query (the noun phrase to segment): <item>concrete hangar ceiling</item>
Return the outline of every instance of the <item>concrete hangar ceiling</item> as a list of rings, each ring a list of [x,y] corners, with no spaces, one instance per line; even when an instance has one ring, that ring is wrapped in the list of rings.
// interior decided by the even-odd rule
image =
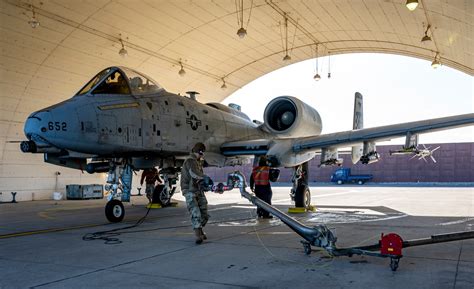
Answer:
[[[23,129],[24,120],[31,112],[69,98],[96,73],[107,66],[123,65],[148,74],[169,91],[179,93],[194,90],[201,92],[200,101],[220,101],[234,91],[260,76],[286,65],[315,57],[316,44],[319,56],[357,52],[374,52],[400,54],[432,61],[436,58],[443,64],[473,75],[473,13],[474,1],[419,0],[419,6],[412,12],[407,9],[405,0],[367,0],[361,1],[337,0],[179,0],[175,1],[89,0],[82,1],[56,0],[0,0],[1,51],[0,80],[0,191],[14,189],[51,191],[59,179],[52,173],[58,168],[42,164],[42,156],[21,154],[15,141],[24,140]],[[28,189],[22,178],[17,176],[18,170],[41,181]],[[248,33],[241,39],[236,33],[242,26]],[[65,182],[77,179],[77,173],[69,172],[71,178]],[[123,47],[127,52],[126,58],[118,54]],[[431,41],[420,42],[424,35],[431,37]],[[179,72],[181,68],[186,72],[181,78]],[[292,59],[283,60],[286,54]]]

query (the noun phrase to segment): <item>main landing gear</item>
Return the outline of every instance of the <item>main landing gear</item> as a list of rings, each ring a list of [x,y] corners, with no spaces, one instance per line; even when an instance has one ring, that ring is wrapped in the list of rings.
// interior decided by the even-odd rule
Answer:
[[[295,207],[300,208],[310,209],[311,205],[311,195],[308,184],[308,161],[298,166],[294,167],[293,176],[292,178],[293,186],[290,192],[290,197],[295,203]]]
[[[113,222],[118,222],[122,221],[125,215],[125,210],[122,202],[129,202],[130,200],[132,181],[133,174],[132,170],[132,166],[126,162],[118,162],[120,163],[111,162],[106,184],[105,189],[108,193],[108,201],[105,208],[105,214],[108,221]]]
[[[106,187],[105,188],[106,192],[108,192],[108,201],[105,208],[105,213],[107,220],[114,223],[122,221],[125,215],[125,210],[122,202],[129,202],[131,194],[133,171],[133,167],[128,160],[110,161]],[[158,185],[156,190],[159,190],[158,199],[159,203],[164,206],[170,205],[172,196],[179,190],[177,184],[179,176],[179,168],[173,167],[161,169],[160,173],[164,183],[163,185]]]
[[[162,206],[169,206],[171,203],[172,196],[179,191],[178,185],[179,173],[179,168],[171,167],[160,170],[160,174],[163,181],[163,185],[157,186],[160,190],[159,195],[159,201]]]

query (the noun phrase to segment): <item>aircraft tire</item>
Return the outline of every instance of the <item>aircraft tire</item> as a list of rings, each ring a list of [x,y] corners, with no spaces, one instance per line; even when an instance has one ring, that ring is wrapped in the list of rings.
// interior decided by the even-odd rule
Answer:
[[[308,186],[304,185],[301,185],[297,187],[295,194],[295,207],[308,208],[310,207],[311,203],[311,194]]]
[[[123,205],[121,201],[113,199],[106,204],[105,209],[105,213],[107,220],[113,223],[120,222],[122,221],[125,215],[125,210]]]

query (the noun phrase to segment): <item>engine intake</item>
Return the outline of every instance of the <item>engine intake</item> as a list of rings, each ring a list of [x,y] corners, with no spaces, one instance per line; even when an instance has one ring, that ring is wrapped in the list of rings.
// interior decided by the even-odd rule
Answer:
[[[280,137],[302,137],[320,135],[322,128],[322,123],[318,112],[313,108],[295,97],[287,96],[281,96],[272,100],[267,106],[264,113],[265,128],[270,132],[276,134]]]

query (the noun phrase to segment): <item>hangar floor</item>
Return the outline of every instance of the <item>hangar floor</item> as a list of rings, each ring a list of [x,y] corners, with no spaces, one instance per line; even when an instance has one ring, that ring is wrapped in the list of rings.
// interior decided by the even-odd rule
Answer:
[[[322,251],[315,251],[309,256],[305,255],[298,236],[278,220],[255,220],[255,208],[238,194],[237,190],[221,195],[208,193],[211,221],[205,229],[210,239],[202,245],[195,245],[188,215],[181,196],[177,196],[179,207],[152,210],[143,224],[114,237],[122,242],[117,244],[105,244],[103,240],[82,241],[83,234],[117,228],[132,224],[146,213],[144,197],[134,197],[131,204],[126,205],[126,223],[107,225],[103,214],[104,200],[72,201],[39,201],[0,205],[0,288],[304,288],[308,287],[331,288],[474,288],[474,239],[405,249],[398,271],[391,272],[387,259],[360,256],[332,258]],[[396,232],[406,239],[421,238],[435,234],[474,229],[474,188],[367,187],[335,186],[333,187],[312,187],[313,202],[318,208],[317,212],[294,215],[302,222],[310,225],[323,222],[335,229],[340,247],[376,243],[381,233]],[[273,203],[285,212],[289,205],[288,188],[274,188]]]

